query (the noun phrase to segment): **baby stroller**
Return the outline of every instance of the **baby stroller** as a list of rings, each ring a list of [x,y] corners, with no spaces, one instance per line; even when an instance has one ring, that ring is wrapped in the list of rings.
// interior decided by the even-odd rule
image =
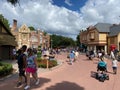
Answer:
[[[106,81],[104,80],[109,80],[109,74],[108,76],[106,66],[99,66],[99,64],[97,68],[96,79],[97,79],[102,82]]]

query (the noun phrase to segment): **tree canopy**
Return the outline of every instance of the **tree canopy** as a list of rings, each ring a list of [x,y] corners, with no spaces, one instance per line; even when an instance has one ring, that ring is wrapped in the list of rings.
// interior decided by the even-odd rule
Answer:
[[[78,34],[76,38],[76,45],[79,46],[80,46],[81,42],[80,44],[80,35]]]
[[[75,46],[75,41],[71,38],[65,37],[58,35],[53,34],[52,36],[51,34],[51,39],[52,47],[55,48],[64,47],[65,48],[66,47]]]
[[[27,27],[32,31],[34,31],[36,29],[32,26]]]
[[[1,13],[0,15],[0,19],[9,31],[10,27],[10,25],[8,20],[5,18],[4,17]]]

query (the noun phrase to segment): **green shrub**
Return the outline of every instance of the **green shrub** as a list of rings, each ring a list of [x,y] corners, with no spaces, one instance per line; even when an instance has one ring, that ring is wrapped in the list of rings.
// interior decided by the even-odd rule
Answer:
[[[44,63],[40,63],[39,62],[38,67],[42,68],[46,68],[46,64]]]
[[[13,64],[11,64],[0,62],[0,77],[5,76],[11,74],[13,70],[12,65]]]
[[[40,58],[42,53],[40,51],[38,52],[37,53],[37,57]]]
[[[37,57],[37,61],[39,62],[43,59],[41,57]]]
[[[38,62],[38,67],[42,68],[46,68],[47,66],[47,60],[41,60],[39,61]],[[48,69],[49,68],[53,68],[51,67],[57,66],[57,61],[55,60],[49,60],[48,64],[49,63]]]

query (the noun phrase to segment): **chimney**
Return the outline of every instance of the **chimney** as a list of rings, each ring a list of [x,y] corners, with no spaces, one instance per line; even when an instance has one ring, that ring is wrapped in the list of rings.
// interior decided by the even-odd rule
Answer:
[[[14,32],[17,28],[17,20],[15,19],[13,19],[13,30]]]

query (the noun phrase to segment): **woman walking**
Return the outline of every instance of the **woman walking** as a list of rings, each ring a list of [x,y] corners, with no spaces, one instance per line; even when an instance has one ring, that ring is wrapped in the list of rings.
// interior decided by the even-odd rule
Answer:
[[[33,51],[30,47],[27,51],[28,55],[26,62],[26,70],[25,68],[27,79],[27,84],[24,89],[26,90],[30,88],[30,75],[31,73],[33,77],[36,81],[35,85],[38,85],[39,83],[39,81],[37,73],[37,69],[38,67],[36,57],[33,53]]]

